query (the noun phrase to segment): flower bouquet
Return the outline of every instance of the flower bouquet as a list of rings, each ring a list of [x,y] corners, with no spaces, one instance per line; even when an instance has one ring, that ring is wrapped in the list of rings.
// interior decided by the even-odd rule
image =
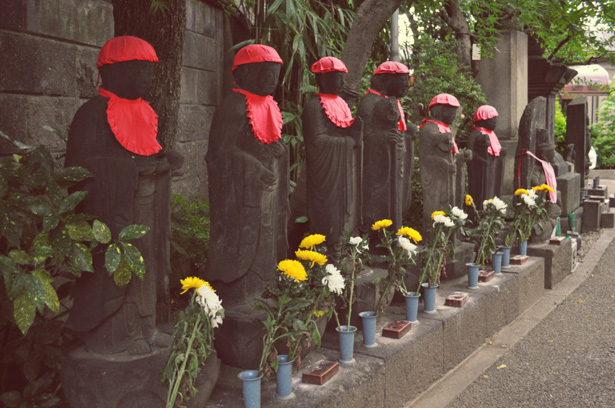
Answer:
[[[418,247],[415,245],[422,240],[421,234],[412,228],[403,226],[395,234],[386,228],[392,224],[392,220],[380,220],[372,225],[372,230],[380,230],[382,233],[381,242],[378,246],[387,249],[387,255],[383,256],[384,260],[388,261],[389,265],[387,276],[383,278],[377,278],[374,283],[382,283],[380,292],[375,311],[376,316],[380,313],[383,304],[383,300],[391,287],[396,287],[404,295],[408,295],[408,291],[405,284],[404,276],[406,272],[405,266],[411,264],[415,264],[414,256],[418,253]]]
[[[183,290],[182,294],[194,288],[191,300],[185,310],[180,311],[178,320],[174,327],[173,336],[173,342],[169,359],[162,373],[162,381],[169,382],[169,388],[166,405],[167,408],[173,408],[179,393],[186,400],[197,393],[194,383],[197,376],[207,357],[213,350],[212,346],[214,338],[213,329],[220,325],[224,316],[224,310],[221,305],[221,301],[209,283],[196,277],[188,277],[181,281]]]
[[[477,219],[478,225],[471,233],[471,237],[478,247],[474,264],[483,267],[487,260],[491,259],[492,254],[497,251],[497,246],[495,240],[496,235],[502,230],[505,224],[504,217],[507,211],[507,204],[497,197],[483,201],[483,209],[477,212]],[[477,209],[472,205],[475,211]]]
[[[518,189],[514,192],[513,203],[513,209],[514,215],[512,224],[508,233],[505,239],[505,245],[508,247],[512,247],[518,237],[520,242],[528,239],[531,234],[532,226],[532,215],[537,209],[536,199],[537,195],[534,190]]]

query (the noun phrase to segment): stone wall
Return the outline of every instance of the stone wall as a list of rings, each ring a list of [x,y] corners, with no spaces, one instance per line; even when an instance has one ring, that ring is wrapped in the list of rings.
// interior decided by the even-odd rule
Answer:
[[[100,47],[114,35],[113,8],[110,0],[0,0],[3,17],[0,21],[0,123],[0,130],[17,140],[30,144],[43,144],[60,157],[65,150],[65,140],[43,126],[54,128],[65,137],[76,110],[87,100],[96,95],[97,68],[96,61]],[[181,102],[176,149],[186,156],[186,164],[182,175],[174,178],[173,191],[185,194],[190,191],[206,192],[206,172],[204,158],[206,152],[209,127],[216,106],[222,98],[223,89],[230,88],[228,58],[225,65],[225,51],[231,47],[229,21],[222,10],[203,0],[186,0],[187,22],[182,75]],[[6,150],[7,144],[0,144],[0,151]]]

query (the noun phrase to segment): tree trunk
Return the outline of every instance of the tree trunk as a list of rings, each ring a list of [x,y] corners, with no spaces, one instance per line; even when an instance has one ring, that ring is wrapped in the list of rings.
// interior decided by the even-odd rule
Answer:
[[[128,35],[139,37],[149,42],[154,48],[160,61],[157,67],[155,76],[148,100],[159,116],[158,133],[158,140],[165,150],[173,148],[176,138],[181,88],[181,74],[183,49],[186,23],[186,9],[185,0],[165,0],[166,9],[154,12],[149,10],[153,0],[113,0],[113,11],[115,27],[115,36]]]
[[[400,62],[399,43],[399,26],[398,22],[399,18],[399,9],[392,14],[391,19],[391,45],[390,60]]]
[[[462,12],[460,7],[459,0],[448,0],[445,4],[445,9],[447,14],[442,16],[444,20],[454,32],[458,43],[457,50],[458,62],[465,70],[472,71],[471,56],[472,47],[470,29],[466,18]]]
[[[361,85],[361,79],[375,38],[385,25],[390,17],[400,5],[403,0],[365,0],[360,6],[355,16],[354,21],[347,37],[346,43],[342,54],[342,58],[349,72],[346,76],[342,95],[350,105],[354,105],[358,98]]]

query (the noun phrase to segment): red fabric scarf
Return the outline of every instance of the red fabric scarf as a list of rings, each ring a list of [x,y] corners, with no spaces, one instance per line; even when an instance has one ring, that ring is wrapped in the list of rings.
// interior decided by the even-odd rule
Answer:
[[[407,130],[407,126],[405,121],[405,117],[400,101],[396,98],[397,105],[399,113],[401,118],[398,125],[398,130],[402,131],[406,131]],[[389,97],[380,93],[370,88],[368,92],[368,93],[372,93],[381,96],[385,98]]]
[[[483,134],[488,135],[490,140],[490,146],[488,149],[488,153],[493,156],[500,156],[501,146],[497,137],[494,131],[481,127],[475,126],[474,128],[478,130]]]
[[[133,153],[145,156],[149,156],[159,152],[162,148],[156,139],[158,128],[158,116],[151,107],[148,102],[140,98],[133,100],[121,98],[109,91],[99,87],[99,95],[109,99],[107,110],[107,119],[111,129],[117,140],[125,149]]]
[[[277,103],[271,95],[263,96],[257,95],[235,87],[233,91],[245,95],[246,99],[249,122],[252,126],[253,133],[256,139],[262,143],[269,144],[277,141],[281,138],[281,134],[283,122],[281,113]]]
[[[421,123],[420,128],[423,128],[426,122],[430,122],[436,124],[440,133],[446,133],[450,132],[450,128],[449,125],[443,122],[433,120],[425,118]],[[457,146],[455,141],[453,137],[453,153],[458,155],[459,151],[458,146]]]
[[[327,117],[337,126],[342,128],[346,128],[352,125],[354,121],[350,109],[344,99],[337,95],[317,93],[315,94],[320,97],[320,101]]]

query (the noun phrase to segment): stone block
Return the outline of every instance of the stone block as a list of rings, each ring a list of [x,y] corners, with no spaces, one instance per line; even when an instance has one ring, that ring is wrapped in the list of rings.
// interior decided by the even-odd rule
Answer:
[[[588,195],[590,196],[594,196],[598,197],[607,198],[609,197],[608,192],[608,187],[606,186],[599,186],[596,188],[589,188],[588,191]]]
[[[615,196],[611,197],[609,197],[609,207],[615,207]]]
[[[221,79],[219,74],[217,73],[191,68],[185,66],[182,68],[181,81],[181,104],[217,105],[220,101],[221,97]]]
[[[446,269],[446,276],[442,277],[446,280],[455,279],[461,276],[467,276],[467,270],[466,263],[472,262],[474,258],[474,252],[475,244],[459,241],[455,244],[455,258],[449,257],[447,258]]]
[[[98,70],[96,66],[99,50],[98,48],[82,47],[78,47],[76,57],[76,77],[75,77],[78,94],[78,97],[90,99],[98,94],[98,89],[96,85],[98,78]]]
[[[175,150],[184,156],[184,166],[180,170],[181,174],[173,177],[172,188],[173,193],[186,195],[190,192],[197,192],[207,195],[207,170],[205,160],[206,143],[203,141],[196,141],[198,142],[176,143]]]
[[[485,284],[480,284],[480,287],[485,289],[486,293],[485,297],[480,300],[484,303],[485,310],[486,336],[491,336],[510,323],[520,314],[518,297],[519,299],[520,281],[517,275],[502,273],[491,281]]]
[[[215,38],[218,31],[222,29],[222,14],[224,11],[218,8],[213,7],[206,2],[195,0],[186,0],[186,29],[188,30]]]
[[[513,265],[503,269],[503,273],[510,274],[516,274],[519,282],[519,288],[517,292],[518,308],[520,314],[539,300],[544,294],[544,258],[530,257],[529,261],[523,265]]]
[[[561,197],[559,197],[559,203],[562,209],[562,214],[566,214],[577,209],[580,205],[580,193],[581,175],[576,173],[567,173],[557,178],[557,186],[558,192],[561,192]]]
[[[200,142],[204,143],[205,149],[207,146],[208,136],[215,109],[213,106],[209,106],[182,104],[179,109],[178,120],[178,129],[176,139],[177,143]],[[204,150],[203,156],[206,154]]]
[[[487,282],[491,280],[495,277],[495,271],[491,270],[481,270],[480,269],[478,278],[479,282]]]
[[[28,32],[69,40],[76,42],[100,47],[108,40],[113,37],[114,29],[113,9],[112,5],[105,1],[99,0],[48,0],[42,1],[28,0],[27,27]]]
[[[185,34],[185,39],[183,53],[183,66],[193,68],[202,69],[210,71],[216,71],[220,65],[220,59],[222,56],[219,46],[213,38],[187,30]]]
[[[606,212],[603,212],[600,217],[600,227],[603,228],[614,228],[615,226],[615,209],[610,209]]]
[[[0,18],[0,29],[5,29],[17,31],[24,31],[26,26],[28,6],[27,2],[20,0],[0,0],[0,10],[2,10],[3,14],[2,18]]]
[[[580,232],[582,227],[583,212],[583,208],[582,206],[571,212],[575,215],[575,232]],[[562,213],[560,220],[561,229],[563,233],[565,233],[571,230],[568,214]]]
[[[455,292],[454,294],[447,296],[445,302],[445,306],[448,306],[460,308],[464,306],[467,302],[469,298],[469,294],[465,292]]]
[[[569,239],[564,239],[560,245],[544,244],[533,244],[529,245],[527,251],[530,256],[535,257],[539,257],[544,259],[544,289],[552,289],[568,275],[571,273],[572,241]]]
[[[604,204],[603,202],[596,200],[585,200],[583,203],[583,219],[582,232],[592,231],[596,231],[600,229],[600,219]]]

